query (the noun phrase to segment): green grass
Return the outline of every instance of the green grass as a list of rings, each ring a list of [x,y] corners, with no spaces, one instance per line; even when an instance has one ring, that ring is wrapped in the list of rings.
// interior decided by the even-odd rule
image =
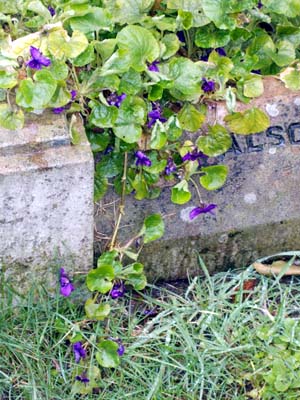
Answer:
[[[81,307],[64,298],[51,298],[44,288],[33,288],[25,298],[18,298],[18,306],[12,306],[12,300],[17,298],[8,285],[2,287],[0,325],[0,399],[50,400],[93,399],[171,400],[222,399],[300,399],[300,388],[290,387],[284,391],[284,380],[292,380],[291,374],[300,381],[300,359],[297,355],[300,350],[300,336],[298,328],[291,328],[285,339],[285,323],[292,320],[298,321],[300,308],[300,290],[299,279],[279,280],[259,276],[250,268],[244,271],[231,271],[193,279],[184,287],[176,288],[177,284],[160,287],[150,286],[144,294],[128,293],[125,298],[115,302],[110,320],[103,322],[79,324],[85,316]],[[127,349],[117,370],[101,369],[101,377],[95,393],[86,396],[72,395],[71,390],[76,370],[69,341],[81,328],[86,340],[95,346],[94,332],[108,336],[121,337]],[[276,370],[274,362],[279,352],[285,363],[284,371],[279,371],[281,382],[274,384]],[[256,282],[252,290],[243,292],[243,283],[255,278]],[[272,382],[265,383],[267,375]],[[153,314],[144,314],[151,309]],[[91,363],[95,362],[92,354]]]

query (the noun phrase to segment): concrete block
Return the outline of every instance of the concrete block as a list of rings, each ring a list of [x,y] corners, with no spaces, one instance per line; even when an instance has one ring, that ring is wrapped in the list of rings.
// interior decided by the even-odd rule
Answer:
[[[44,113],[40,115],[31,114],[22,130],[14,132],[0,128],[0,265],[5,272],[6,277],[10,277],[22,287],[26,287],[27,282],[34,278],[48,284],[54,281],[52,273],[56,273],[61,265],[71,272],[85,270],[92,265],[93,249],[93,172],[94,168],[93,157],[83,129],[78,125],[81,137],[79,145],[71,145],[65,116]]]
[[[233,147],[224,155],[217,159],[228,165],[230,169],[229,177],[224,187],[214,192],[202,192],[204,200],[208,203],[214,203],[218,205],[215,216],[207,214],[190,221],[188,215],[190,210],[197,205],[197,197],[187,205],[180,206],[171,204],[169,188],[165,188],[160,198],[156,200],[138,201],[131,197],[127,200],[125,216],[119,238],[122,241],[128,239],[132,232],[138,232],[144,217],[152,213],[161,213],[164,217],[167,231],[161,240],[146,245],[141,254],[149,279],[173,279],[201,273],[198,261],[198,253],[202,256],[210,272],[233,267],[245,267],[259,257],[282,251],[299,250],[300,243],[300,92],[289,92],[279,81],[266,79],[264,96],[251,102],[250,105],[238,104],[237,111],[256,105],[266,111],[271,118],[271,125],[265,132],[249,136],[233,135]],[[110,193],[98,206],[96,212],[96,223],[98,234],[96,248],[99,253],[106,242],[100,238],[109,235],[113,226],[114,215],[118,205],[117,198]],[[224,104],[220,103],[212,112],[212,118],[222,123],[226,110]],[[216,159],[209,159],[208,163],[214,164]]]

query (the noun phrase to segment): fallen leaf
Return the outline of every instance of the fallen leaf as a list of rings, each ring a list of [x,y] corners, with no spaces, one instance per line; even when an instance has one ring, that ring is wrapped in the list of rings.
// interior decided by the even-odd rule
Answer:
[[[257,279],[248,279],[243,282],[242,291],[247,293],[243,293],[243,301],[249,294],[249,292],[253,291],[257,283]],[[231,300],[234,302],[236,299],[236,294],[234,294],[233,296],[232,294]],[[238,287],[235,287],[234,291],[237,292],[240,290],[240,286],[236,286]]]
[[[256,262],[252,264],[255,270],[259,273],[263,275],[271,276],[274,275],[279,275],[284,267],[286,266],[287,262],[282,260],[278,260],[280,261],[276,261],[269,265],[270,264],[265,264],[257,262]],[[296,265],[293,264],[285,271],[284,276],[299,275],[300,275],[300,267]]]

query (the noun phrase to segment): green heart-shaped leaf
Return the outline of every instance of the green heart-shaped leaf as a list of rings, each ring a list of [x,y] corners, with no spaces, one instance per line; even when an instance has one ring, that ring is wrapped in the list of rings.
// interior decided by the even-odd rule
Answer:
[[[75,58],[85,50],[88,46],[88,41],[86,37],[82,32],[78,31],[74,31],[71,38],[64,29],[57,29],[49,33],[48,40],[48,48],[50,52],[54,57],[58,59],[69,58]]]
[[[112,265],[103,265],[99,268],[97,268],[92,270],[88,273],[86,281],[88,289],[91,291],[98,291],[103,294],[108,292],[112,287],[113,285],[112,281],[115,277],[115,273],[114,269]]]
[[[7,129],[12,130],[17,130],[22,128],[24,124],[24,114],[22,110],[14,111],[6,104],[0,104],[0,126]]]
[[[164,35],[164,36],[161,41],[161,42],[163,46],[162,57],[164,60],[169,58],[175,54],[176,54],[178,50],[180,47],[180,42],[176,34],[171,33]]]
[[[118,33],[117,38],[118,46],[121,51],[126,51],[130,59],[132,68],[139,72],[144,71],[147,67],[146,62],[150,63],[154,61],[159,57],[160,51],[159,46],[157,41],[150,31],[142,27],[135,25],[129,25],[124,28]]]
[[[198,149],[208,156],[213,157],[220,155],[226,152],[230,148],[232,141],[231,137],[228,131],[221,125],[217,124],[208,128],[208,134],[204,136],[200,136],[197,141],[197,145]]]
[[[6,89],[10,89],[17,85],[18,82],[17,77],[17,73],[15,72],[8,72],[1,70],[0,71],[0,88]]]
[[[257,75],[253,75],[246,78],[243,82],[243,92],[244,96],[252,98],[261,96],[264,92],[264,88],[263,81],[261,77]]]
[[[98,362],[102,367],[107,368],[115,368],[119,365],[120,361],[117,351],[119,346],[117,343],[110,340],[105,340],[100,343],[98,347],[98,351],[96,354],[96,358]]]
[[[92,300],[91,298],[86,301],[85,306],[85,312],[88,318],[93,319],[100,321],[103,320],[108,317],[108,316],[110,312],[110,305],[108,304],[95,304],[93,298]]]
[[[179,111],[178,117],[181,127],[185,130],[192,132],[196,132],[202,125],[205,120],[205,115],[198,111],[192,104],[186,103],[183,108]]]
[[[164,147],[167,141],[167,136],[164,125],[159,121],[157,121],[154,126],[152,130],[151,135],[150,145],[151,149],[156,149],[158,150]]]
[[[147,280],[145,275],[143,274],[136,274],[132,273],[134,274],[129,274],[126,278],[126,283],[131,285],[136,290],[142,290],[146,287],[147,283]]]
[[[211,24],[208,26],[202,27],[197,30],[195,38],[195,43],[198,47],[205,48],[216,48],[225,46],[230,40],[230,32],[225,30],[217,30],[213,24]]]
[[[147,243],[158,239],[163,236],[164,232],[164,222],[160,214],[153,214],[149,216],[144,220],[144,223],[140,233],[142,235],[144,235],[144,243]]]
[[[291,90],[300,90],[300,71],[297,69],[290,67],[289,67],[283,71],[280,75],[280,78],[284,83],[287,88]]]
[[[55,92],[57,85],[56,81],[53,78],[51,72],[45,69],[36,72],[34,76],[34,81],[30,78],[25,79],[20,82],[17,92],[16,97],[16,103],[20,106],[26,108],[41,109],[46,108],[51,99]]]
[[[96,202],[100,200],[105,194],[107,190],[108,186],[108,180],[100,173],[95,172],[94,179],[94,201]]]
[[[103,104],[100,104],[94,107],[93,106],[92,112],[89,119],[92,124],[98,127],[102,128],[106,128],[113,127],[116,120],[118,116],[118,111],[117,107],[113,106],[107,106]]]
[[[200,179],[200,183],[205,189],[210,190],[216,190],[223,186],[226,180],[228,173],[228,167],[224,165],[216,165],[214,166],[202,167],[200,171],[205,173],[205,175],[201,176]]]
[[[269,118],[263,111],[259,109],[254,107],[243,112],[239,112],[228,115],[224,118],[232,132],[234,133],[247,135],[248,134],[258,133],[265,130],[270,126],[270,122]]]
[[[188,202],[191,198],[191,194],[189,190],[187,181],[185,180],[183,180],[180,182],[172,188],[171,197],[172,202],[176,204],[184,204]]]

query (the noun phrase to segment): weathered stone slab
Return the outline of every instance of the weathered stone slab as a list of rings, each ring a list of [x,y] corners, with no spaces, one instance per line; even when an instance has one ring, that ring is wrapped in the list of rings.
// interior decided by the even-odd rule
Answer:
[[[259,257],[282,251],[299,249],[300,241],[300,92],[289,92],[281,83],[274,80],[265,80],[265,95],[247,105],[239,104],[237,110],[248,108],[254,104],[265,110],[270,115],[271,125],[264,133],[248,136],[234,135],[232,148],[223,156],[218,159],[230,167],[229,177],[224,187],[215,192],[203,192],[203,199],[208,203],[214,203],[218,205],[215,216],[207,214],[190,221],[188,215],[190,210],[197,205],[197,197],[193,196],[194,202],[183,206],[173,205],[170,201],[170,191],[166,188],[158,200],[150,201],[138,201],[133,198],[127,201],[126,214],[120,234],[120,240],[125,240],[134,232],[138,232],[144,217],[152,213],[160,213],[164,216],[166,227],[165,237],[160,240],[147,245],[142,252],[142,260],[151,279],[172,279],[200,273],[198,253],[202,256],[210,271],[219,270],[229,267],[244,267]],[[111,203],[117,197],[110,195],[102,201],[96,211],[98,239],[109,234],[113,225],[113,217],[118,203]],[[226,111],[224,105],[220,104],[212,112],[212,117],[221,123]],[[101,240],[97,245],[97,251],[101,251]],[[216,159],[209,159],[209,163],[214,163]]]
[[[71,145],[65,117],[45,114],[37,116],[31,115],[22,131],[14,132],[0,129],[0,265],[5,271],[6,276],[21,282],[23,287],[33,277],[39,280],[51,282],[53,272],[57,272],[57,268],[62,265],[73,271],[85,270],[92,265],[93,245],[93,159],[88,142],[81,128],[81,142],[76,146]]]

